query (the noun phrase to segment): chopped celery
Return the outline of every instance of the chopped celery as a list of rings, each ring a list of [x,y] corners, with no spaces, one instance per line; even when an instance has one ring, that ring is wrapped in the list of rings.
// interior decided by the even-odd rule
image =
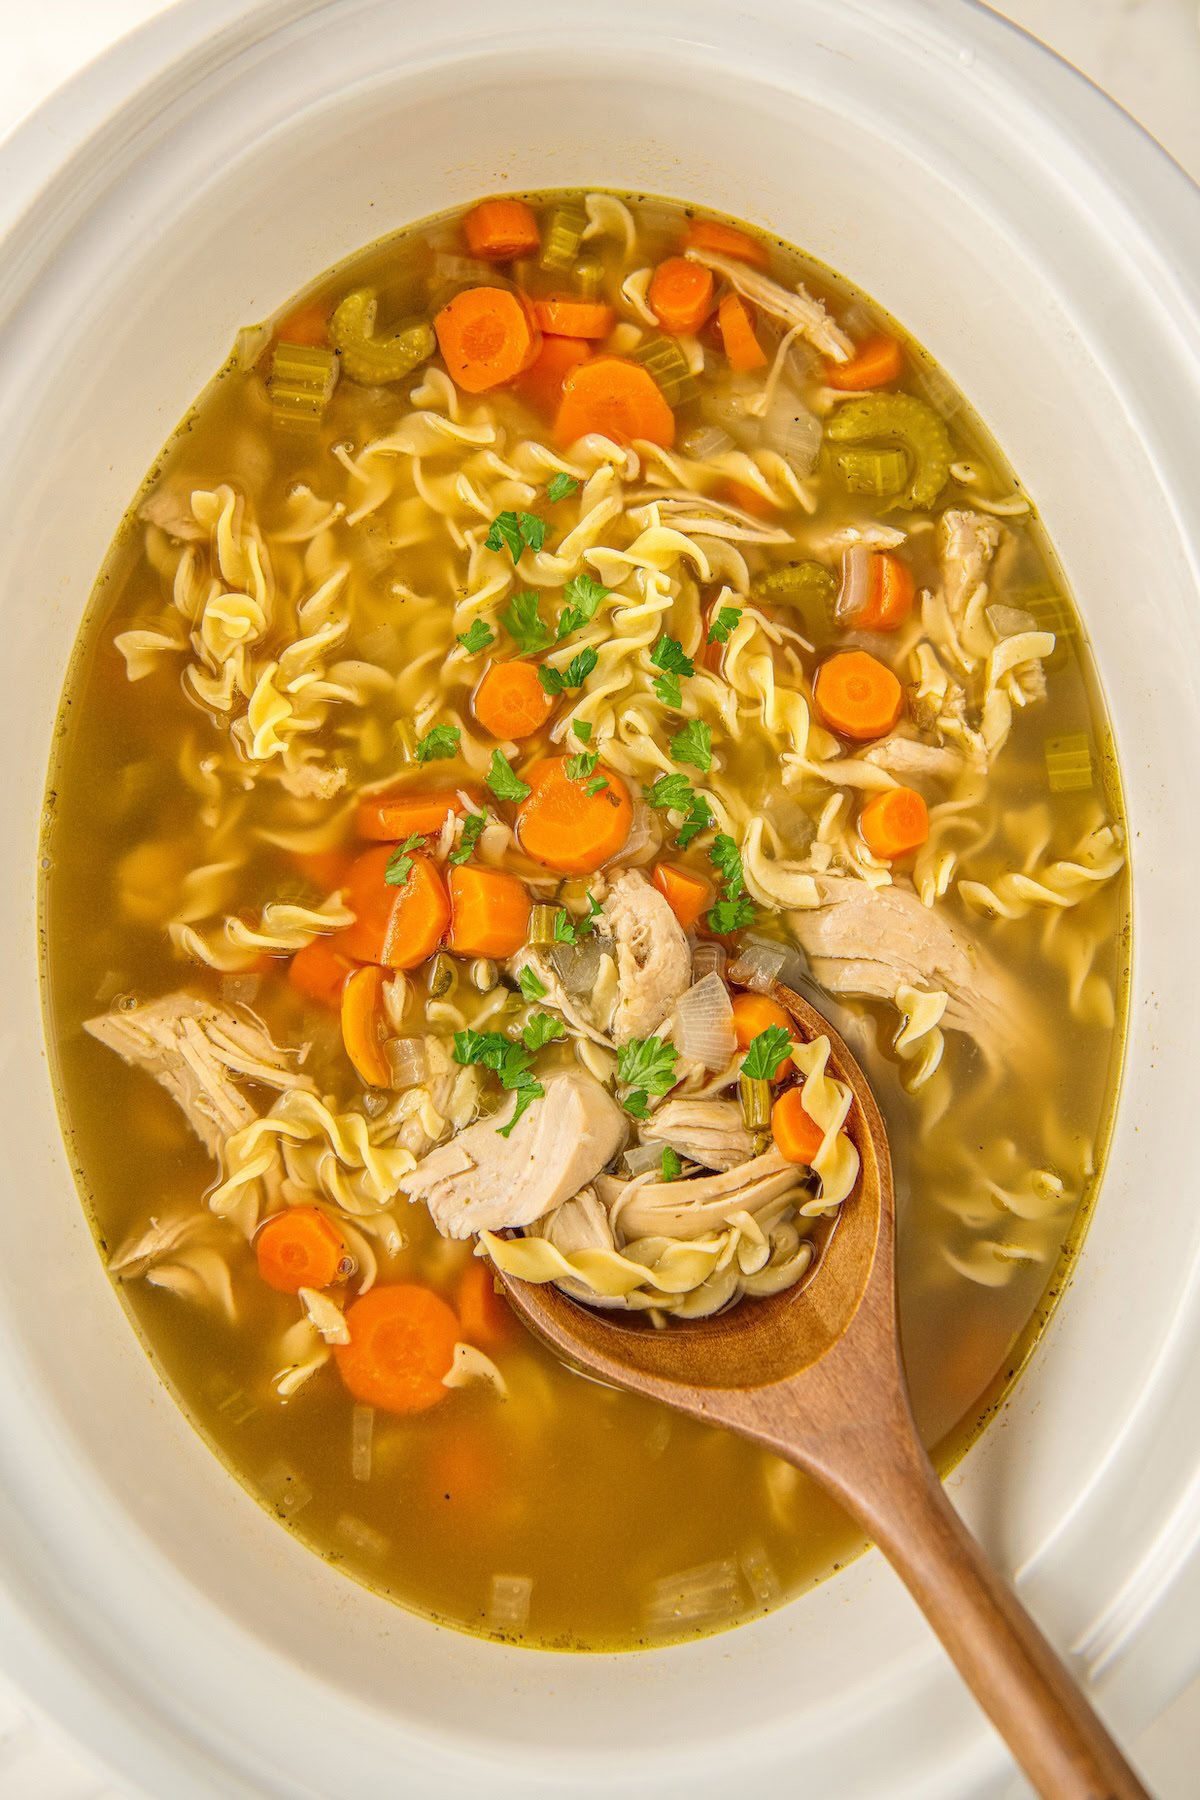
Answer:
[[[1044,750],[1048,784],[1053,793],[1090,790],[1094,784],[1093,764],[1089,739],[1085,734],[1079,733],[1046,740]]]
[[[750,590],[751,598],[768,604],[781,603],[794,607],[801,612],[805,626],[821,635],[831,626],[837,583],[832,573],[821,562],[805,559],[772,568],[753,577]]]
[[[604,265],[598,256],[585,256],[578,260],[573,271],[573,283],[580,296],[586,299],[595,299],[599,297],[604,287],[605,277]]]
[[[543,234],[539,266],[543,272],[567,273],[575,266],[588,220],[584,207],[578,203],[568,203],[554,208]]]
[[[554,945],[557,941],[556,926],[557,919],[562,909],[558,907],[539,903],[531,909],[528,941],[532,947],[543,948]]]
[[[684,353],[676,339],[659,334],[646,339],[631,352],[632,359],[642,365],[653,377],[669,404],[675,407],[694,397],[697,391],[697,384]]]
[[[430,966],[428,982],[429,997],[436,999],[444,998],[453,992],[458,982],[458,971],[454,959],[447,953],[440,951],[435,954]]]
[[[913,508],[931,508],[948,479],[952,453],[949,436],[941,419],[927,403],[908,394],[871,394],[844,403],[826,422],[826,437],[834,443],[851,445],[898,444],[910,457],[910,473],[906,489],[897,495],[897,503]]]
[[[275,424],[288,427],[312,427],[321,422],[337,382],[339,372],[337,358],[331,350],[281,341],[276,344],[267,388]]]
[[[1021,605],[1032,617],[1038,630],[1052,633],[1055,638],[1055,650],[1042,661],[1046,672],[1057,672],[1064,668],[1070,659],[1072,644],[1078,633],[1077,623],[1071,607],[1062,595],[1050,586],[1040,586],[1020,594]]]
[[[763,1131],[769,1127],[771,1118],[771,1090],[769,1080],[745,1076],[739,1075],[739,1093],[744,1124],[749,1131]]]
[[[389,337],[376,339],[374,332],[377,308],[377,296],[364,288],[347,295],[334,312],[330,325],[330,334],[348,376],[366,386],[402,380],[431,356],[435,348],[434,331],[427,320],[410,320]]]
[[[849,491],[879,498],[893,498],[906,487],[908,480],[908,457],[900,448],[882,449],[868,449],[852,448],[835,453],[834,461],[844,485]]]

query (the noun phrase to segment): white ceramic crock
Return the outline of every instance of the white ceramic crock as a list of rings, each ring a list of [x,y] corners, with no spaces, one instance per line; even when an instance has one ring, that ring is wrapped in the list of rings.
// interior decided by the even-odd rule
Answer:
[[[777,1783],[811,1795],[976,1796],[1003,1788],[1009,1767],[891,1575],[875,1555],[764,1623],[689,1647],[624,1658],[572,1658],[504,1649],[433,1628],[348,1583],[290,1540],[226,1475],[162,1391],[100,1269],[61,1151],[41,1040],[33,895],[40,806],[59,687],[92,578],[128,496],[241,323],[265,314],[318,269],[402,222],[495,188],[598,183],[691,197],[757,221],[808,247],[881,298],[929,346],[989,420],[1039,502],[1091,629],[1116,724],[1133,830],[1137,946],[1129,1061],[1109,1175],[1073,1284],[1012,1402],[952,1480],[953,1496],[1124,1734],[1149,1718],[1196,1669],[1200,1474],[1199,1194],[1190,1156],[1199,967],[1191,936],[1200,877],[1195,820],[1200,522],[1200,314],[1195,277],[1200,195],[1131,123],[1050,55],[965,0],[697,0],[446,0],[421,8],[394,0],[188,0],[70,85],[0,155],[0,546],[0,800],[5,981],[0,1013],[0,1645],[28,1692],[133,1785],[156,1797],[436,1795],[725,1795]]]

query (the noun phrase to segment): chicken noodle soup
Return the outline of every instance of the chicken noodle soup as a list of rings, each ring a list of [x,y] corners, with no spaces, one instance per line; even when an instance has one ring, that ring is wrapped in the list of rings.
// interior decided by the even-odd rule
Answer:
[[[489,200],[370,248],[238,341],[119,532],[80,642],[49,805],[45,889],[49,998],[67,1127],[110,1271],[173,1389],[239,1478],[314,1548],[395,1599],[457,1625],[533,1644],[624,1648],[728,1626],[795,1594],[855,1548],[853,1529],[799,1474],[751,1446],[570,1374],[519,1330],[491,1263],[660,1327],[822,1277],[815,1246],[857,1186],[845,1090],[771,997],[777,981],[804,990],[852,1042],[880,1095],[896,1156],[903,1342],[923,1434],[949,1454],[1016,1371],[1102,1158],[1125,1004],[1124,832],[1107,728],[1082,634],[1027,498],[947,377],[876,306],[789,246],[671,202],[576,193]]]

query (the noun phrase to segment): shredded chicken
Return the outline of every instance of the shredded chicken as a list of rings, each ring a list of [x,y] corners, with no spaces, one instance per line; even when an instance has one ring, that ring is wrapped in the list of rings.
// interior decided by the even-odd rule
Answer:
[[[668,1144],[682,1156],[710,1169],[727,1170],[750,1161],[754,1154],[753,1137],[744,1124],[740,1105],[736,1101],[714,1098],[669,1099],[642,1124],[640,1134],[643,1143]]]
[[[961,620],[968,601],[981,583],[986,582],[989,568],[1003,537],[1003,529],[994,517],[969,510],[952,509],[943,514],[939,527],[939,545],[942,567],[942,588],[947,605],[954,619]]]
[[[736,291],[751,301],[753,305],[788,329],[799,328],[800,334],[822,354],[840,363],[853,355],[853,343],[826,311],[824,305],[800,284],[790,291],[745,263],[708,250],[692,247],[685,252],[689,260],[700,262],[725,278]]]
[[[654,1033],[692,983],[691,954],[687,939],[665,897],[639,872],[631,870],[619,875],[612,883],[602,909],[606,930],[614,941],[619,989],[610,1035],[618,1045]]]
[[[631,1182],[603,1174],[596,1179],[596,1192],[608,1211],[611,1223],[628,1240],[649,1236],[669,1236],[688,1240],[725,1225],[733,1213],[757,1211],[802,1189],[799,1167],[773,1148],[768,1152],[723,1173],[664,1183],[639,1177]]]
[[[567,1257],[582,1250],[616,1250],[616,1241],[607,1210],[597,1197],[594,1187],[589,1185],[554,1209],[534,1227],[535,1232]],[[618,1310],[624,1306],[623,1297],[609,1297],[599,1294],[584,1282],[563,1278],[556,1283],[562,1291],[590,1306]]]
[[[919,739],[893,736],[877,743],[864,753],[863,760],[872,763],[905,780],[920,779],[951,782],[963,769],[963,756],[954,748],[930,744]]]

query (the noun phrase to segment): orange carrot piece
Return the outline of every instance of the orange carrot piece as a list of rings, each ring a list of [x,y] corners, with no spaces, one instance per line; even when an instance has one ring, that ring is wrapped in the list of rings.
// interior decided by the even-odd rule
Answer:
[[[356,923],[341,934],[346,947],[356,959],[395,969],[411,969],[426,959],[439,946],[450,920],[449,898],[438,870],[426,856],[414,855],[407,880],[399,887],[385,882],[385,871],[393,853],[390,846],[383,845],[358,858],[350,870],[348,903],[356,915]]]
[[[824,1133],[805,1108],[802,1086],[794,1086],[785,1090],[773,1104],[771,1115],[771,1127],[777,1149],[789,1161],[811,1167],[823,1141]]]
[[[824,378],[827,386],[841,391],[869,389],[884,385],[898,378],[904,367],[903,350],[898,341],[889,335],[877,334],[864,341],[853,356],[843,363],[826,362]]]
[[[358,836],[375,841],[397,843],[414,833],[427,836],[440,832],[448,815],[460,816],[466,810],[458,789],[424,790],[398,788],[373,795],[360,802],[355,819]],[[470,799],[482,804],[477,788],[462,789]]]
[[[583,340],[599,340],[608,337],[615,321],[614,309],[606,302],[584,299],[574,296],[554,296],[534,300],[533,307],[535,320],[544,334]]]
[[[324,347],[327,343],[327,336],[330,308],[328,303],[313,301],[301,306],[280,321],[274,332],[275,341],[309,347]]]
[[[536,666],[522,659],[491,663],[474,692],[472,703],[476,719],[485,731],[497,739],[519,741],[534,734],[543,728],[555,704],[554,698],[546,692],[538,678]]]
[[[663,894],[681,927],[686,931],[693,929],[711,903],[713,890],[711,884],[703,877],[688,869],[660,862],[655,866],[652,877],[653,884]]]
[[[874,631],[893,631],[899,629],[911,615],[914,602],[914,581],[907,565],[891,552],[874,552],[870,557],[867,604],[852,622],[853,628]]]
[[[580,364],[565,377],[554,430],[556,442],[565,448],[589,433],[599,433],[620,444],[644,439],[668,449],[674,442],[675,418],[671,408],[649,371],[630,359],[602,354]]]
[[[515,1341],[519,1335],[518,1323],[503,1294],[496,1291],[496,1280],[490,1262],[474,1256],[462,1275],[456,1298],[462,1336],[464,1340],[486,1351]]]
[[[449,892],[451,907],[450,949],[457,955],[503,958],[513,955],[526,943],[532,902],[524,885],[515,876],[475,865],[464,864],[450,869]]]
[[[719,494],[724,500],[759,518],[773,518],[778,510],[775,502],[755,488],[732,478],[726,478],[720,485]]]
[[[654,270],[647,293],[648,304],[665,332],[676,335],[697,333],[713,309],[713,273],[703,265],[678,256],[667,259]]]
[[[458,1430],[451,1434],[440,1432],[431,1447],[426,1472],[429,1493],[435,1502],[460,1510],[465,1519],[486,1515],[492,1530],[496,1524],[498,1471],[494,1447]]]
[[[891,861],[915,851],[928,840],[929,832],[929,816],[925,799],[913,789],[902,786],[878,793],[862,809],[859,819],[859,831],[866,846],[877,859]]]
[[[766,364],[767,358],[756,337],[751,312],[738,294],[730,293],[724,296],[718,307],[718,324],[726,356],[732,369],[739,372],[747,372]]]
[[[523,201],[504,197],[481,201],[468,212],[463,221],[464,236],[471,255],[482,260],[502,261],[531,254],[539,248],[540,236],[536,218],[531,208]]]
[[[714,219],[695,219],[690,222],[687,237],[688,247],[708,251],[764,268],[769,266],[769,251],[766,245],[737,228]]]
[[[463,290],[435,315],[434,326],[440,349],[449,372],[458,387],[469,393],[481,393],[516,379],[536,358],[542,342],[526,301],[506,289],[485,286]]]
[[[892,730],[899,718],[903,702],[902,687],[893,672],[868,653],[859,650],[837,653],[822,664],[817,673],[813,688],[814,703],[820,722],[833,732],[856,741],[866,741],[882,737]]]
[[[344,950],[344,932],[317,938],[294,954],[291,959],[288,974],[289,983],[305,997],[334,1011],[340,1009],[342,989],[347,977],[356,966],[353,958]]]
[[[390,1069],[380,1037],[381,1003],[384,971],[373,964],[358,969],[347,979],[342,989],[340,1015],[344,1048],[355,1070],[368,1087],[383,1088],[390,1086]]]
[[[566,758],[545,758],[535,763],[525,776],[532,790],[518,810],[516,821],[517,836],[525,852],[536,861],[565,874],[590,874],[621,851],[629,836],[634,815],[628,788],[614,772],[600,765],[588,782],[571,779],[566,772]],[[587,792],[591,779],[603,778],[607,785],[592,795]]]
[[[733,997],[732,1006],[736,1043],[740,1050],[746,1050],[757,1035],[772,1026],[780,1027],[794,1037],[793,1021],[783,1007],[766,996],[751,992],[742,992]],[[780,1079],[791,1070],[791,1064],[784,1061],[775,1079]]]
[[[455,1345],[459,1339],[459,1323],[450,1306],[429,1288],[404,1283],[373,1287],[349,1306],[344,1317],[351,1338],[347,1344],[334,1346],[334,1355],[343,1383],[356,1399],[385,1411],[406,1415],[426,1410],[448,1396],[442,1379],[452,1366]]]
[[[341,846],[327,850],[301,853],[294,852],[291,859],[298,870],[326,895],[345,885],[352,859],[349,851]]]
[[[316,1207],[298,1206],[274,1215],[265,1222],[255,1237],[254,1244],[259,1275],[272,1289],[295,1295],[302,1287],[320,1289],[330,1286],[340,1276],[346,1257],[345,1244],[332,1221]]]
[[[584,340],[576,338],[545,336],[537,358],[518,380],[517,391],[523,400],[544,418],[554,419],[561,402],[564,379],[581,363],[585,362],[592,355],[592,346]]]

